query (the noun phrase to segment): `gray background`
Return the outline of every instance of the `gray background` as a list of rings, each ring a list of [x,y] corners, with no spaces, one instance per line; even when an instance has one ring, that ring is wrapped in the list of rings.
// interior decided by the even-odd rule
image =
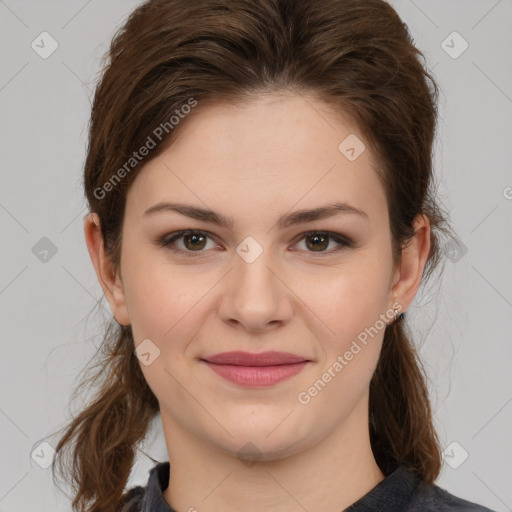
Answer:
[[[69,418],[68,402],[80,371],[101,340],[100,319],[111,315],[105,298],[95,307],[102,294],[84,242],[82,218],[86,212],[80,181],[85,151],[90,102],[100,60],[114,33],[139,2],[131,0],[48,1],[0,0],[1,66],[0,74],[1,158],[0,218],[2,258],[0,269],[1,374],[0,401],[0,511],[67,511],[71,505],[52,485],[51,468],[40,467],[52,452],[48,446],[40,444]],[[436,150],[436,166],[442,199],[451,212],[453,225],[465,245],[446,249],[449,256],[441,288],[422,291],[409,311],[419,349],[429,377],[436,422],[445,452],[445,461],[438,484],[457,495],[499,511],[512,510],[512,442],[510,434],[512,422],[512,274],[510,270],[512,251],[512,0],[394,0],[392,4],[409,27],[441,87],[439,134]],[[144,448],[156,460],[168,460],[157,417]],[[30,45],[45,30],[60,45],[48,59],[42,59]],[[153,461],[141,454],[129,483],[144,485]],[[463,43],[454,30],[470,45],[460,56]],[[42,249],[54,246],[42,262]]]

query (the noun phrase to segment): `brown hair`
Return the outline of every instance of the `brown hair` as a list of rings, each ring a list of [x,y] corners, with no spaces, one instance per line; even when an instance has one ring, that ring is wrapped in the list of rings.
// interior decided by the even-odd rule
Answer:
[[[196,111],[210,101],[244,102],[250,97],[283,90],[312,93],[336,110],[350,116],[374,152],[387,197],[395,263],[400,261],[401,250],[414,233],[413,220],[419,213],[429,218],[431,229],[431,250],[422,276],[425,281],[442,260],[441,236],[451,234],[446,215],[435,199],[432,153],[437,117],[438,86],[423,64],[424,56],[414,45],[410,33],[393,8],[383,0],[150,0],[140,4],[114,36],[95,93],[89,128],[89,142],[84,171],[84,188],[90,210],[100,216],[102,234],[113,271],[119,267],[126,193],[142,165],[115,174],[150,137],[157,144],[144,159],[145,164],[169,146],[182,124],[166,125],[164,137],[157,137],[155,129],[179,113],[192,97],[197,103]],[[53,474],[60,473],[74,488],[73,510],[93,512],[111,512],[121,503],[134,460],[135,453],[159,407],[141,372],[130,327],[123,327],[111,320],[106,331],[93,377],[83,381],[77,389],[97,387],[96,394],[67,427],[57,446]],[[370,385],[370,441],[376,460],[385,475],[403,463],[418,473],[425,482],[432,483],[440,473],[441,457],[423,370],[404,322],[396,322],[386,327],[381,355]]]

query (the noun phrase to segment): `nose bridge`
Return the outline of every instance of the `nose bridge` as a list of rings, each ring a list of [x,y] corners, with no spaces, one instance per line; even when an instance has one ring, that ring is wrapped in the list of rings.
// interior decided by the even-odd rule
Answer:
[[[241,322],[249,329],[255,330],[263,328],[269,323],[277,320],[282,321],[286,319],[292,310],[286,292],[286,288],[276,275],[279,271],[272,256],[272,250],[268,244],[264,247],[262,242],[258,242],[254,237],[249,236],[238,245],[233,260],[234,267],[228,279],[221,309],[221,314],[224,320]]]
[[[235,257],[235,277],[239,286],[236,287],[239,292],[250,294],[257,294],[262,299],[269,300],[270,297],[274,297],[275,277],[271,269],[273,264],[272,253],[269,243],[269,237],[267,237],[266,244],[260,237],[260,243],[253,236],[247,236],[236,248],[237,257]]]

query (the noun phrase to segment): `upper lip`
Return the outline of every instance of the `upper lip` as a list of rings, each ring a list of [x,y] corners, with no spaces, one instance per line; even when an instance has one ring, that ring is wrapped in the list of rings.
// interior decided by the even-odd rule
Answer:
[[[299,363],[309,360],[295,354],[283,352],[269,351],[258,353],[252,353],[240,351],[233,351],[220,353],[219,353],[202,359],[209,362],[219,364],[227,364],[245,366],[268,366]]]

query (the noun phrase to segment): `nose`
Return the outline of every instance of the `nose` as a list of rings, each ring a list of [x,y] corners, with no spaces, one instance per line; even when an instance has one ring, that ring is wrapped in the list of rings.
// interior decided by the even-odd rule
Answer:
[[[253,261],[243,255],[235,254],[233,260],[233,267],[223,281],[222,297],[219,312],[222,321],[252,332],[264,332],[270,329],[287,324],[291,319],[293,312],[293,293],[287,285],[284,273],[273,259],[269,249],[265,249]]]

